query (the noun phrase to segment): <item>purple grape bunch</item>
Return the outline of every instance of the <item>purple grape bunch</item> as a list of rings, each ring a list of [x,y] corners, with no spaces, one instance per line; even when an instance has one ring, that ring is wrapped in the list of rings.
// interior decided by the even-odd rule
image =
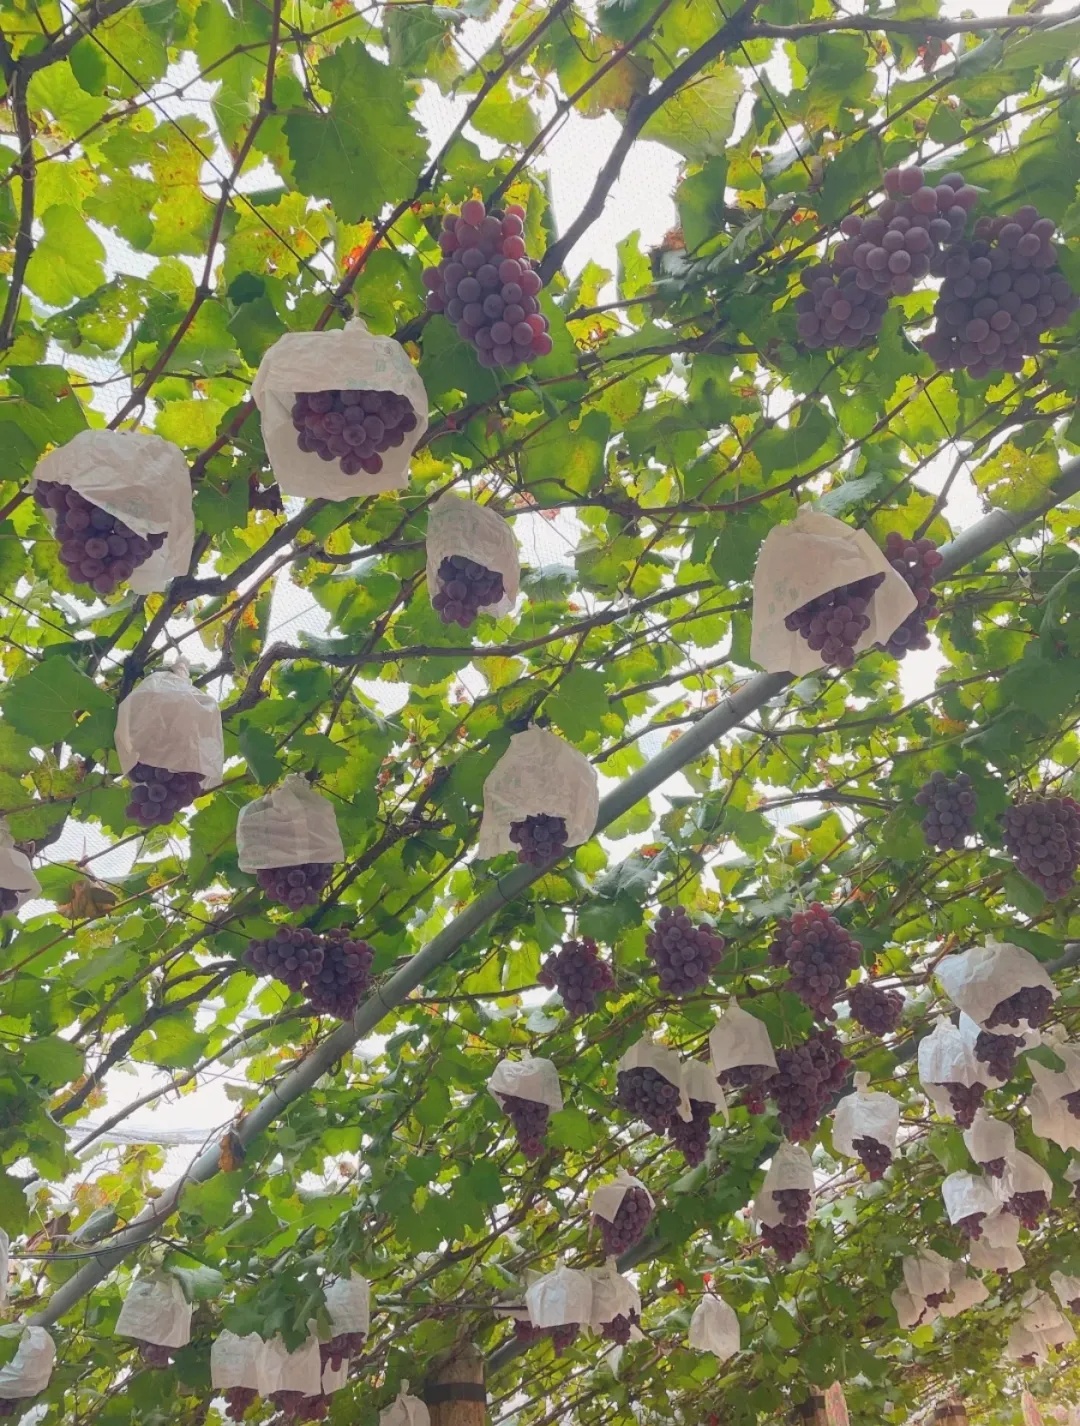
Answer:
[[[772,1191],[771,1195],[774,1205],[781,1216],[778,1224],[761,1224],[761,1233],[764,1246],[772,1250],[781,1262],[790,1263],[797,1254],[808,1247],[808,1225],[811,1203],[811,1191],[802,1189],[782,1189]]]
[[[1044,1190],[1032,1190],[1017,1192],[1003,1204],[1004,1211],[1018,1217],[1022,1226],[1030,1231],[1037,1229],[1041,1219],[1049,1210],[1049,1200]]]
[[[170,1347],[145,1341],[139,1341],[138,1345],[141,1362],[146,1367],[156,1370],[164,1370],[172,1365],[172,1353]]]
[[[681,1152],[687,1165],[692,1167],[704,1162],[707,1151],[714,1105],[710,1102],[690,1098],[691,1119],[686,1122],[677,1113],[667,1128],[667,1135],[674,1148]]]
[[[662,990],[671,995],[686,995],[706,985],[722,958],[726,943],[725,938],[703,922],[695,927],[685,907],[664,905],[659,911],[653,927],[646,937],[646,951],[656,968]]]
[[[614,988],[615,982],[612,967],[601,959],[595,941],[586,938],[565,940],[559,950],[548,956],[538,975],[539,984],[558,992],[569,1015],[573,1018],[590,1013],[595,1009],[598,994]]]
[[[780,1126],[785,1136],[795,1142],[802,1142],[813,1135],[829,1102],[843,1087],[851,1065],[833,1028],[829,1027],[812,1034],[796,1046],[780,1048],[776,1055],[778,1069],[767,1084],[769,1094],[777,1106]]]
[[[165,531],[141,537],[122,521],[89,501],[78,492],[57,482],[38,481],[33,492],[36,504],[55,515],[55,536],[59,544],[60,559],[73,583],[86,583],[97,595],[110,595],[167,540]]]
[[[983,1237],[983,1225],[986,1215],[982,1210],[964,1216],[956,1221],[953,1226],[960,1230],[962,1234],[972,1241],[977,1241]]]
[[[482,607],[499,603],[505,593],[503,576],[464,556],[454,555],[442,559],[438,572],[438,588],[432,598],[432,604],[444,624],[456,623],[461,628],[469,628],[475,621]]]
[[[970,1128],[973,1122],[976,1112],[982,1105],[985,1097],[987,1086],[979,1081],[969,1086],[955,1081],[942,1083],[940,1087],[945,1090],[949,1098],[950,1105],[956,1124],[962,1128]]]
[[[764,1114],[769,1081],[775,1072],[771,1066],[763,1065],[741,1065],[730,1067],[720,1072],[717,1077],[721,1085],[726,1089],[742,1091],[741,1102],[750,1114]]]
[[[552,1327],[549,1331],[555,1355],[560,1356],[576,1341],[581,1331],[580,1324],[571,1323]]]
[[[772,965],[787,966],[789,973],[787,987],[805,1003],[819,1019],[832,1020],[836,1018],[834,1000],[849,976],[861,963],[862,946],[819,902],[813,902],[808,910],[780,920],[769,950],[769,958]]]
[[[327,1420],[330,1405],[329,1398],[323,1394],[308,1396],[298,1391],[279,1391],[271,1394],[270,1400],[280,1413],[283,1423],[294,1423],[322,1421]]]
[[[602,1337],[619,1345],[626,1345],[630,1341],[634,1328],[640,1327],[640,1315],[632,1309],[629,1314],[619,1314],[602,1326]]]
[[[888,304],[888,297],[858,285],[858,270],[851,266],[837,269],[833,264],[820,264],[804,270],[800,278],[807,289],[796,298],[797,333],[807,348],[858,347],[868,342],[880,332]]]
[[[321,938],[308,928],[288,927],[278,927],[273,937],[253,940],[247,948],[243,960],[260,975],[267,975],[279,980],[294,992],[302,991],[310,979],[321,971],[325,954]]]
[[[904,1007],[904,998],[899,990],[883,988],[869,981],[862,981],[851,988],[848,994],[848,1004],[851,1017],[864,1029],[870,1033],[882,1037],[893,1032],[900,1023]]]
[[[852,1140],[852,1145],[868,1175],[869,1180],[873,1182],[880,1180],[893,1161],[893,1153],[890,1147],[869,1136],[864,1136]]]
[[[460,214],[446,214],[438,241],[443,256],[438,266],[423,270],[427,311],[442,314],[455,325],[459,336],[475,345],[479,363],[485,367],[509,367],[548,355],[553,347],[546,318],[540,313],[538,295],[542,286],[541,278],[527,256],[523,235],[525,210],[515,203],[488,213],[483,202],[474,199],[464,203]]]
[[[1048,986],[1037,985],[1024,987],[1004,999],[995,1006],[985,1021],[985,1028],[989,1030],[1001,1025],[1006,1025],[1013,1029],[1018,1029],[1023,1021],[1033,1029],[1042,1026],[1049,1015],[1053,1002],[1053,990]]]
[[[302,452],[314,454],[324,461],[337,461],[344,475],[353,476],[363,471],[373,476],[382,471],[384,453],[403,444],[407,435],[417,428],[417,417],[407,397],[388,390],[327,390],[296,394],[291,414],[293,426],[297,433],[297,445]]]
[[[1024,1045],[1023,1037],[996,1033],[982,1029],[975,1040],[974,1051],[975,1056],[980,1062],[985,1064],[991,1076],[997,1080],[1006,1081],[1011,1079],[1015,1066],[1017,1055]]]
[[[893,632],[883,646],[893,657],[902,658],[913,649],[925,650],[931,646],[928,631],[929,621],[938,617],[940,610],[932,594],[936,572],[944,560],[934,541],[924,537],[912,541],[895,530],[887,534],[884,552],[892,567],[906,582],[917,600],[917,606]]]
[[[328,1365],[335,1371],[339,1370],[348,1359],[362,1351],[366,1340],[365,1333],[356,1332],[338,1334],[320,1346],[320,1358],[324,1367]]]
[[[652,1066],[637,1066],[618,1071],[616,1100],[619,1105],[644,1123],[655,1133],[666,1133],[676,1116],[680,1098],[680,1089]]]
[[[374,951],[366,942],[353,938],[345,928],[333,928],[323,938],[308,928],[282,926],[271,938],[252,940],[243,959],[257,973],[278,979],[294,992],[307,991],[311,1012],[331,1014],[343,1020],[351,1018],[370,983]]]
[[[599,1215],[593,1214],[594,1225],[600,1230],[605,1256],[618,1256],[637,1244],[643,1237],[652,1218],[654,1209],[649,1195],[642,1187],[632,1186],[626,1190],[613,1220],[608,1220]]]
[[[6,914],[17,909],[20,893],[16,890],[8,888],[0,888],[0,914]]]
[[[962,850],[973,831],[977,801],[970,776],[962,772],[951,780],[943,771],[937,770],[915,795],[914,803],[925,811],[922,828],[927,844],[937,850]]]
[[[333,871],[333,864],[306,863],[272,868],[261,868],[256,873],[259,886],[272,899],[292,910],[296,910],[317,904],[322,890],[329,884]]]
[[[178,811],[191,804],[203,789],[203,775],[196,772],[177,772],[140,762],[132,767],[128,775],[131,785],[130,800],[125,810],[127,816],[139,825],[145,827],[164,825],[171,821]]]
[[[548,1104],[513,1095],[501,1094],[497,1097],[504,1111],[510,1119],[516,1135],[518,1147],[526,1159],[537,1160],[543,1155],[550,1112]]]
[[[964,370],[977,379],[1001,372],[1020,372],[1025,358],[1038,353],[1042,334],[1065,323],[1080,303],[1057,264],[1053,220],[1041,217],[1034,205],[1025,205],[1010,216],[979,219],[971,239],[956,241],[934,261],[934,274],[944,278],[935,307],[935,326],[922,345],[940,370]]]
[[[223,1393],[225,1404],[225,1415],[234,1422],[241,1422],[246,1413],[258,1398],[259,1393],[256,1388],[242,1387],[227,1388]]]
[[[1020,872],[1041,889],[1048,900],[1057,900],[1067,895],[1073,886],[1080,863],[1080,802],[1072,798],[1033,794],[1015,802],[1005,811],[1002,820],[1006,848]]]
[[[816,597],[786,616],[785,627],[792,632],[798,632],[812,650],[819,651],[825,666],[851,667],[854,662],[856,645],[871,623],[867,611],[874,594],[885,578],[882,572],[836,588]]]
[[[517,856],[518,862],[539,867],[545,866],[554,861],[565,851],[567,843],[567,830],[565,820],[561,817],[544,814],[533,814],[510,824],[509,840],[519,848]]]

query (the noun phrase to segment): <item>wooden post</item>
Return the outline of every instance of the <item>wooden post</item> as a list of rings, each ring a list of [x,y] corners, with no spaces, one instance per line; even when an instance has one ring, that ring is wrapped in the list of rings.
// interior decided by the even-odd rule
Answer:
[[[964,1404],[954,1400],[939,1403],[935,1409],[935,1422],[940,1426],[968,1426],[968,1418]]]
[[[488,1417],[483,1355],[471,1344],[465,1342],[436,1361],[424,1385],[423,1398],[429,1408],[432,1426],[487,1426]]]
[[[791,1415],[792,1426],[827,1426],[828,1420],[824,1395],[814,1393],[806,1401],[793,1408]]]

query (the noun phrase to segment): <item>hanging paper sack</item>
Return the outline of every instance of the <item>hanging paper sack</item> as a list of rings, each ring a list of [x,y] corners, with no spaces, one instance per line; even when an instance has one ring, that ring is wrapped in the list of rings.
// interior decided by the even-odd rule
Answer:
[[[977,1239],[982,1236],[983,1222],[998,1211],[1000,1203],[993,1187],[994,1180],[960,1170],[949,1175],[942,1182],[942,1194],[950,1224],[960,1227],[970,1238]]]
[[[390,337],[372,336],[363,321],[356,317],[342,329],[320,332],[288,332],[264,353],[252,387],[252,396],[260,412],[264,445],[281,491],[299,497],[344,500],[407,487],[410,458],[428,427],[428,402],[423,382],[401,345]]]
[[[973,1123],[963,1134],[963,1140],[972,1158],[984,1173],[993,1178],[1000,1178],[1004,1173],[1007,1161],[1015,1149],[1015,1136],[1011,1126],[1005,1122],[993,1118],[981,1109],[976,1112]]]
[[[1041,1087],[1036,1087],[1024,1103],[1030,1115],[1032,1131],[1040,1138],[1047,1139],[1065,1150],[1080,1150],[1080,1120],[1069,1111],[1064,1097],[1049,1098]],[[1030,1065],[1034,1070],[1034,1061]]]
[[[566,847],[576,846],[588,839],[595,828],[600,803],[596,770],[584,755],[549,730],[532,727],[511,737],[509,747],[485,781],[483,791],[484,807],[478,842],[478,855],[484,860],[516,849],[519,861],[541,866],[560,856]]]
[[[982,1095],[973,1087],[990,1083],[989,1072],[976,1060],[972,1046],[946,1016],[940,1016],[933,1031],[920,1042],[918,1048],[918,1072],[921,1083],[933,1101],[938,1113],[945,1117],[954,1115],[962,1127],[970,1126]]]
[[[6,1305],[8,1298],[8,1280],[10,1264],[9,1254],[10,1242],[8,1234],[0,1227],[0,1309]]]
[[[519,590],[520,573],[517,543],[509,523],[491,508],[447,492],[429,510],[426,541],[427,585],[432,602],[444,624],[456,623],[464,629],[471,626],[479,612],[501,616],[514,607]]]
[[[185,1346],[190,1341],[192,1309],[177,1278],[170,1275],[153,1274],[136,1280],[129,1286],[114,1328],[116,1334],[161,1347],[175,1349]]]
[[[620,1168],[615,1180],[595,1190],[589,1203],[594,1224],[600,1228],[605,1253],[618,1255],[641,1240],[652,1217],[655,1204],[653,1196],[640,1180]]]
[[[421,1399],[409,1394],[409,1380],[403,1380],[398,1394],[394,1401],[379,1413],[379,1426],[430,1426],[430,1414],[427,1406]]]
[[[40,894],[40,885],[26,855],[16,847],[6,822],[0,818],[0,914],[4,914],[15,910]]]
[[[1032,1230],[1036,1227],[1041,1216],[1048,1210],[1053,1187],[1051,1177],[1033,1157],[1019,1150],[1014,1150],[1007,1163],[1005,1175],[998,1188],[1004,1211],[1017,1216],[1022,1226]]]
[[[212,1386],[222,1391],[241,1390],[257,1391],[259,1379],[259,1364],[264,1344],[258,1334],[253,1333],[242,1336],[225,1329],[212,1342],[210,1362]]]
[[[560,1264],[556,1269],[535,1279],[526,1290],[526,1303],[530,1320],[535,1327],[552,1328],[587,1323],[592,1316],[593,1285],[589,1274]]]
[[[752,1113],[765,1112],[765,1082],[777,1071],[777,1064],[767,1027],[761,1020],[745,1011],[732,998],[710,1034],[709,1041],[711,1063],[716,1078],[726,1090],[742,1089],[748,1110]]]
[[[833,1114],[833,1145],[837,1151],[847,1157],[859,1157],[872,1181],[880,1179],[891,1162],[896,1148],[900,1118],[900,1106],[893,1097],[883,1092],[869,1090],[870,1075],[860,1071],[854,1078],[855,1091],[840,1101]]]
[[[1018,1246],[1020,1226],[1019,1219],[1011,1214],[1000,1211],[983,1221],[981,1238],[970,1243],[968,1256],[972,1266],[984,1270],[1010,1273],[1024,1268],[1024,1257]]]
[[[965,1264],[959,1262],[953,1264],[950,1279],[950,1294],[948,1299],[940,1304],[939,1310],[942,1317],[954,1318],[970,1308],[986,1300],[990,1291],[979,1277],[969,1272]]]
[[[782,1141],[774,1154],[761,1187],[752,1205],[751,1216],[757,1223],[771,1227],[797,1216],[802,1223],[808,1219],[815,1189],[814,1169],[809,1154],[801,1145]]]
[[[1023,1297],[1022,1304],[1025,1310],[1020,1320],[1025,1327],[1040,1334],[1049,1347],[1058,1348],[1069,1344],[1075,1340],[1075,1332],[1050,1295],[1032,1287]]]
[[[328,884],[335,864],[344,860],[344,851],[332,803],[310,786],[303,774],[291,774],[273,791],[244,806],[239,813],[236,836],[240,870],[257,875],[260,887],[276,900],[294,910],[317,903],[320,891]]]
[[[1045,1364],[1049,1359],[1049,1347],[1040,1334],[1025,1327],[1019,1322],[1015,1322],[1010,1330],[1006,1345],[1006,1356],[1024,1365]]]
[[[96,430],[80,432],[69,442],[44,456],[34,471],[30,486],[61,540],[61,556],[74,582],[88,583],[100,594],[108,594],[124,580],[139,594],[165,591],[170,578],[187,573],[194,541],[191,480],[184,454],[173,442],[142,433]],[[97,530],[92,507],[112,517]],[[73,491],[83,499],[74,507],[64,492]],[[109,548],[103,552],[92,542],[99,538]]]
[[[540,1158],[544,1149],[544,1139],[550,1113],[561,1109],[563,1104],[557,1069],[551,1060],[525,1054],[520,1061],[503,1060],[496,1067],[488,1082],[488,1087],[496,1101],[512,1121],[522,1153],[529,1159]]]
[[[191,685],[186,665],[179,661],[173,668],[148,675],[119,705],[115,738],[121,769],[132,778],[132,799],[127,812],[143,825],[168,822],[178,809],[221,781],[224,755],[220,709],[212,697]]]
[[[1047,973],[1033,955],[1022,948],[988,939],[984,945],[959,954],[947,956],[935,967],[935,974],[952,1001],[981,1028],[1001,1034],[1018,1033],[1039,1029],[1059,993]]]
[[[27,1326],[21,1335],[14,1357],[0,1368],[0,1400],[14,1400],[37,1396],[48,1386],[56,1356],[55,1342],[43,1327]]]
[[[761,549],[754,574],[751,658],[767,671],[804,675],[831,663],[849,667],[856,654],[875,644],[884,644],[917,605],[916,597],[867,532],[849,527],[841,521],[803,505],[792,523],[771,528]],[[845,641],[834,659],[830,632],[809,634],[818,647],[814,649],[799,630],[817,611],[807,609],[811,602],[840,589],[859,601],[847,616]],[[854,618],[862,626],[856,636]]]
[[[692,1315],[689,1326],[688,1344],[691,1349],[713,1353],[721,1363],[738,1353],[741,1347],[741,1333],[738,1319],[732,1308],[718,1296],[709,1293],[704,1296]]]
[[[681,1085],[692,1110],[695,1104],[709,1106],[709,1113],[720,1111],[726,1124],[730,1118],[725,1096],[716,1076],[709,1065],[699,1060],[690,1059],[683,1063],[681,1071]]]
[[[691,1122],[693,1116],[684,1083],[682,1066],[677,1054],[668,1048],[655,1043],[650,1036],[644,1036],[626,1050],[616,1065],[617,1102],[656,1133],[663,1133],[670,1129],[676,1116],[685,1123]]]
[[[948,1296],[953,1264],[932,1249],[923,1249],[918,1254],[906,1257],[902,1265],[905,1286],[914,1301],[926,1303],[929,1298]]]
[[[275,1337],[264,1343],[258,1359],[257,1388],[260,1395],[268,1398],[279,1392],[292,1392],[307,1396],[320,1396],[322,1388],[322,1368],[318,1338],[313,1336],[295,1352],[289,1352],[281,1338]]]
[[[601,1331],[619,1318],[627,1319],[627,1326],[640,1317],[641,1305],[640,1294],[630,1281],[619,1273],[615,1259],[609,1257],[602,1267],[588,1270],[593,1290],[591,1310],[588,1320],[590,1326]]]
[[[322,1346],[323,1359],[333,1370],[340,1370],[352,1354],[361,1350],[368,1335],[370,1327],[370,1288],[367,1280],[354,1272],[347,1278],[337,1278],[325,1288],[325,1303],[331,1326],[332,1338]]]
[[[1080,1277],[1066,1274],[1056,1270],[1050,1273],[1050,1281],[1054,1292],[1062,1306],[1067,1308],[1074,1313],[1080,1313]]]

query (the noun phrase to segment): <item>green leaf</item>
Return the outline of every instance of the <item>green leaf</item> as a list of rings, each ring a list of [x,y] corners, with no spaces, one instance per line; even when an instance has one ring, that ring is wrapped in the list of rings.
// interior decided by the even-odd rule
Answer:
[[[409,112],[401,82],[393,69],[377,62],[360,41],[348,41],[319,64],[319,82],[333,95],[327,114],[293,113],[286,118],[285,128],[296,184],[303,194],[331,199],[338,217],[350,223],[376,215],[381,207],[411,192],[426,157],[426,147]]]
[[[581,740],[600,726],[602,717],[609,707],[604,674],[587,669],[573,669],[561,679],[556,694],[544,700],[543,709],[552,722],[573,742]]]
[[[723,152],[733,130],[736,110],[744,91],[742,79],[737,68],[722,63],[694,79],[663,104],[647,121],[642,131],[642,137],[655,140],[675,149],[686,158],[701,161]]]
[[[550,1114],[546,1142],[553,1148],[586,1152],[595,1146],[603,1138],[601,1126],[594,1124],[582,1110],[571,1106]]]
[[[54,1035],[40,1037],[27,1044],[22,1055],[22,1068],[26,1074],[53,1088],[71,1083],[82,1074],[84,1067],[84,1056],[78,1048],[60,1037]]]
[[[111,697],[66,657],[54,656],[43,660],[27,674],[10,683],[0,697],[5,716],[16,730],[30,738],[39,746],[62,740],[73,731],[78,715],[110,712],[114,706]]]
[[[238,741],[241,753],[245,758],[252,773],[261,785],[267,786],[277,781],[282,773],[282,765],[277,753],[275,739],[268,733],[258,727],[248,727],[241,733]]]
[[[1047,489],[1059,475],[1059,465],[1055,454],[1048,450],[1032,452],[1022,450],[1010,440],[1000,445],[993,455],[977,465],[972,473],[976,488],[997,506],[1007,510],[1020,510],[1031,507],[1043,498]]]
[[[57,308],[77,298],[87,296],[103,282],[105,248],[76,207],[65,204],[54,204],[42,214],[43,236],[37,243],[28,265],[26,279],[29,286],[42,300]]]

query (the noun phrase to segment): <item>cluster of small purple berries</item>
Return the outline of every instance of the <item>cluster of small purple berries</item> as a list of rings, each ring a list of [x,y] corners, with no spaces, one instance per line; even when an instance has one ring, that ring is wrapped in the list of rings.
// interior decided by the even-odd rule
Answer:
[[[769,947],[769,959],[773,965],[786,966],[789,972],[787,987],[807,1005],[819,1019],[831,1020],[837,1018],[833,1002],[850,974],[861,964],[862,946],[820,903],[815,902],[805,911],[779,921],[774,939]]]
[[[632,1186],[626,1190],[613,1221],[594,1214],[593,1221],[601,1234],[605,1256],[619,1256],[641,1240],[652,1218],[654,1209],[649,1195],[643,1188]]]
[[[6,888],[0,888],[0,914],[5,914],[15,910],[18,905],[20,893],[14,889]]]
[[[886,538],[885,553],[893,568],[906,582],[917,600],[917,606],[892,633],[884,646],[893,657],[902,658],[913,649],[928,649],[930,645],[928,631],[929,621],[938,617],[940,610],[932,594],[935,573],[944,560],[935,543],[927,538],[912,540],[893,530]]]
[[[38,506],[53,513],[60,557],[73,583],[86,583],[97,595],[109,595],[158,549],[167,540],[165,531],[141,537],[121,520],[90,502],[77,491],[56,482],[38,481],[34,490],[34,498]]]
[[[172,1352],[169,1347],[141,1340],[138,1345],[141,1361],[146,1367],[156,1370],[167,1369],[172,1363]]]
[[[443,256],[438,266],[424,270],[428,312],[444,314],[455,326],[460,337],[474,344],[482,367],[507,367],[549,354],[553,347],[546,318],[539,312],[540,277],[527,256],[523,235],[525,210],[517,204],[487,212],[483,201],[471,200],[464,204],[460,214],[447,214],[438,240]]]
[[[1049,1200],[1044,1190],[1020,1191],[1006,1201],[1003,1206],[1004,1211],[1018,1217],[1022,1226],[1031,1232],[1037,1229],[1041,1218],[1049,1209]]]
[[[249,1409],[257,1401],[259,1393],[255,1388],[241,1387],[235,1387],[224,1390],[223,1395],[225,1402],[225,1413],[227,1417],[235,1422],[241,1422]]]
[[[1027,204],[1008,217],[982,218],[975,226],[972,239],[955,242],[934,264],[934,274],[945,277],[935,307],[936,326],[922,344],[937,366],[945,370],[965,369],[975,379],[997,372],[1020,372],[1025,358],[1038,352],[1042,334],[1066,322],[1080,302],[1056,264],[1053,220],[1040,217],[1037,208]]]
[[[869,1136],[863,1136],[852,1140],[852,1146],[856,1152],[871,1181],[879,1181],[893,1161],[893,1154],[890,1147]]]
[[[432,597],[432,604],[444,624],[456,623],[462,628],[468,628],[474,623],[482,607],[498,603],[505,596],[503,575],[463,556],[457,555],[443,558],[438,571],[438,589]]]
[[[949,779],[944,772],[937,769],[915,795],[915,804],[925,810],[922,829],[928,845],[939,850],[963,850],[969,836],[973,833],[977,802],[970,776],[962,772],[954,779]]]
[[[564,818],[541,814],[534,814],[511,824],[509,831],[509,840],[519,848],[517,858],[520,863],[543,867],[557,859],[566,848],[567,830]]]
[[[328,462],[337,460],[343,473],[350,476],[364,472],[377,475],[383,468],[382,454],[389,449],[399,447],[418,424],[412,405],[405,396],[386,390],[329,390],[296,394],[291,414],[299,449]]]
[[[808,1246],[808,1225],[811,1202],[810,1190],[788,1189],[773,1191],[771,1195],[775,1206],[782,1219],[776,1224],[762,1224],[761,1230],[763,1245],[772,1250],[781,1262],[789,1262]]]
[[[831,1098],[843,1087],[851,1065],[833,1028],[829,1027],[809,1036],[797,1046],[780,1048],[776,1054],[778,1070],[767,1083],[768,1093],[777,1105],[779,1123],[785,1136],[795,1142],[804,1141],[813,1135]]]
[[[1024,1044],[1023,1037],[1009,1035],[997,1034],[992,1031],[982,1030],[976,1038],[974,1046],[975,1057],[986,1065],[991,1077],[1005,1082],[1011,1078],[1014,1070],[1017,1056]]]
[[[705,923],[694,926],[684,906],[661,906],[654,925],[646,938],[646,951],[656,967],[661,987],[667,994],[684,995],[705,986],[722,958],[726,943],[724,938]]]
[[[335,1371],[339,1370],[348,1359],[362,1351],[366,1340],[365,1333],[339,1333],[325,1343],[320,1344],[320,1358],[324,1367],[328,1365]]]
[[[538,975],[539,984],[558,992],[568,1013],[573,1017],[590,1013],[595,1009],[597,994],[614,988],[615,981],[611,966],[600,958],[596,942],[586,938],[580,940],[572,939],[565,941],[559,950],[548,956]]]
[[[618,1104],[644,1123],[655,1133],[664,1133],[669,1129],[677,1113],[680,1097],[680,1089],[652,1066],[638,1066],[618,1071],[616,1099]]]
[[[667,1129],[667,1136],[673,1147],[681,1152],[687,1165],[693,1167],[703,1162],[706,1156],[714,1107],[711,1102],[690,1098],[691,1119],[685,1121],[676,1113]]]
[[[884,573],[879,573],[829,591],[811,600],[786,616],[785,627],[792,632],[798,632],[812,650],[820,652],[824,665],[846,668],[853,666],[856,646],[871,622],[867,611],[874,593],[884,580]]]
[[[203,789],[203,775],[196,772],[176,772],[139,762],[128,773],[131,785],[130,800],[125,810],[127,816],[139,825],[145,827],[168,824],[179,810],[193,802]]]
[[[1049,900],[1064,898],[1072,888],[1080,862],[1080,802],[1070,797],[1032,795],[1012,805],[1003,815],[1005,845],[1020,872],[1042,890]]]
[[[852,1019],[871,1034],[882,1036],[892,1033],[900,1023],[904,1006],[904,999],[900,990],[883,988],[869,981],[862,981],[851,988],[848,994],[848,1006]]]
[[[997,1004],[985,1021],[984,1029],[993,1029],[1000,1025],[1006,1025],[1013,1029],[1018,1029],[1024,1021],[1030,1028],[1039,1028],[1045,1023],[1053,1003],[1053,992],[1049,986],[1038,985],[1023,987]]]
[[[501,1094],[497,1097],[504,1111],[510,1119],[516,1134],[518,1147],[526,1159],[533,1160],[539,1159],[544,1152],[545,1140],[551,1108],[545,1103],[517,1096]]]
[[[366,942],[352,938],[344,928],[334,928],[322,938],[308,928],[280,927],[272,938],[252,941],[245,954],[245,962],[260,974],[273,976],[295,992],[306,991],[312,1011],[347,1019],[355,1012],[361,997],[370,984],[374,951]]]
[[[333,871],[333,864],[308,863],[272,868],[262,868],[257,871],[257,878],[260,888],[276,901],[294,910],[317,904],[321,891],[329,884]]]

